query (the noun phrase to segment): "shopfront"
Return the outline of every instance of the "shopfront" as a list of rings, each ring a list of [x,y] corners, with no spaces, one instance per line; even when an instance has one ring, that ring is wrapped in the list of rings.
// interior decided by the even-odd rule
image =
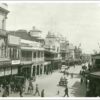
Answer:
[[[24,61],[22,62],[21,63],[21,75],[25,77],[26,78],[31,78],[32,65],[32,62],[25,61],[27,62]]]
[[[0,83],[1,83],[5,80],[9,82],[10,81],[11,73],[11,61],[10,60],[8,61],[0,61]]]
[[[19,74],[18,70],[21,66],[20,65],[20,60],[12,60],[11,64],[12,62],[11,71],[11,75],[18,75]]]
[[[52,69],[51,62],[49,61],[47,62],[45,62],[44,65],[44,74],[47,74],[52,73]]]
[[[90,80],[89,85],[89,97],[95,97],[99,96],[100,98],[100,71],[96,72],[94,72],[90,73],[89,78],[89,82]]]

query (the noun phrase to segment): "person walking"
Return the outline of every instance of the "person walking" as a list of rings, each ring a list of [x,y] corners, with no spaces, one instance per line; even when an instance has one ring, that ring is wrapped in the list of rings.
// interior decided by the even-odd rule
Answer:
[[[68,92],[68,86],[66,86],[65,91],[64,98],[67,94],[67,97],[69,97]]]
[[[38,96],[40,96],[38,85],[39,84],[36,84],[36,88],[34,96],[38,93]]]
[[[20,86],[19,93],[20,97],[23,97],[23,94],[22,96],[23,92],[23,88],[21,87]]]
[[[41,92],[41,97],[44,97],[44,88]]]
[[[7,97],[7,92],[5,87],[4,86],[3,91],[2,97]]]

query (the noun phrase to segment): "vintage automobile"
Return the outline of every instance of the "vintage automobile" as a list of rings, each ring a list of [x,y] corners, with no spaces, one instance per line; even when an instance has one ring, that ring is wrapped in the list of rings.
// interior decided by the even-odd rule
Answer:
[[[63,77],[61,77],[59,82],[59,86],[67,86],[68,80],[67,82],[67,78]]]

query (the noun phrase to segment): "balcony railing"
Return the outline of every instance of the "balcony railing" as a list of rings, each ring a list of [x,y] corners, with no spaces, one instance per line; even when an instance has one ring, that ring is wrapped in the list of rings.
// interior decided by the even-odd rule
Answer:
[[[32,61],[35,62],[39,62],[44,61],[44,57],[40,58],[33,58]]]
[[[56,57],[58,58],[46,58],[44,59],[48,61],[51,60],[61,60],[63,58],[60,57]]]
[[[26,58],[23,57],[22,56],[21,61],[32,61],[32,58],[24,57]]]

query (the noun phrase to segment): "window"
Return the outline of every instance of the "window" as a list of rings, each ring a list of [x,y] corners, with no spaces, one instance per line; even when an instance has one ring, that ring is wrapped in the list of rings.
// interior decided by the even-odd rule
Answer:
[[[32,58],[36,58],[36,53],[35,51],[33,56],[35,57]]]
[[[38,51],[38,59],[40,56],[40,51]]]
[[[12,47],[8,48],[9,53],[9,57],[12,59],[19,59],[19,49],[15,47]]]

